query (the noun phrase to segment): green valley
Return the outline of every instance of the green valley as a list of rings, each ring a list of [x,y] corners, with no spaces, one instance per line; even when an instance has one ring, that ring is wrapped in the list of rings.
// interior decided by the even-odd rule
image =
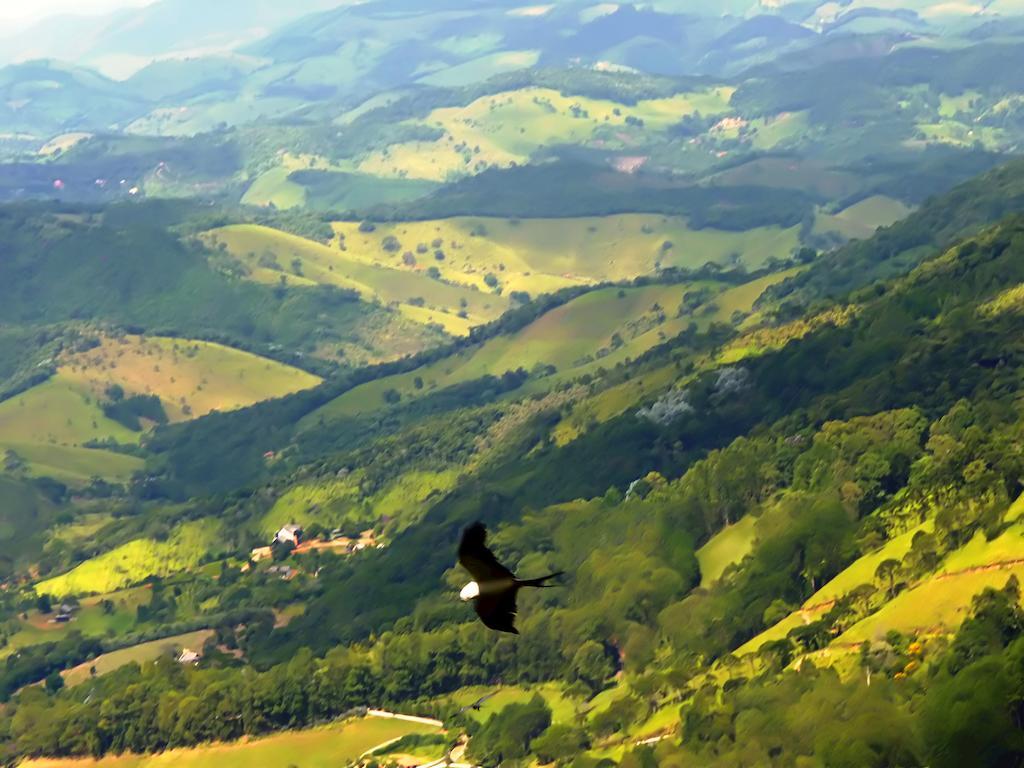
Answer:
[[[0,763],[34,768],[267,767],[722,768],[1006,768],[1024,763],[1024,527],[1024,83],[1024,4],[794,0],[509,3],[505,0],[164,0],[81,2],[71,18],[34,6],[0,13],[0,206]]]

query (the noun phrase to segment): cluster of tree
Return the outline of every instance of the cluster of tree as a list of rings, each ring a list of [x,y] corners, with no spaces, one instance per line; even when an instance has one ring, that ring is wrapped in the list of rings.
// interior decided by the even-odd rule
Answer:
[[[702,186],[639,173],[626,179],[618,178],[613,186],[605,182],[606,168],[567,158],[558,162],[507,169],[493,169],[446,186],[427,198],[371,212],[379,220],[433,219],[464,215],[481,215],[513,218],[550,217],[554,211],[563,216],[589,216],[636,212],[685,215],[690,227],[743,231],[763,226],[795,227],[813,207],[813,198],[799,191],[750,186]]]
[[[102,653],[102,646],[99,639],[83,637],[79,631],[73,631],[60,641],[31,646],[9,656],[0,675],[0,700],[6,701],[18,690],[26,685],[38,682],[55,672],[70,668]]]
[[[709,683],[694,690],[682,708],[682,741],[658,747],[658,761],[681,766],[724,766],[772,760],[786,765],[812,759],[834,766],[982,766],[1012,765],[1024,757],[1019,716],[1024,683],[1021,673],[1021,655],[1024,651],[1024,616],[1015,579],[1002,590],[987,590],[975,599],[971,618],[966,620],[947,651],[938,651],[928,665],[908,678],[905,673],[859,676],[844,680],[831,668],[819,669],[806,659],[798,670],[767,667],[748,679],[737,666],[725,686]],[[889,655],[908,643],[897,635],[881,645]],[[860,662],[867,669],[878,657],[866,643]],[[892,669],[908,669],[901,661]]]
[[[101,405],[104,415],[133,431],[142,431],[142,419],[158,424],[166,424],[168,420],[164,407],[159,397],[154,395],[134,395],[127,398],[122,386],[114,384],[105,392],[109,400]]]
[[[1024,207],[1024,184],[1021,180],[1024,163],[1015,161],[962,184],[943,196],[928,201],[923,207],[901,222],[881,231],[869,240],[855,241],[823,257],[809,269],[777,286],[770,288],[758,302],[764,305],[784,299],[784,311],[794,315],[822,300],[845,296],[852,291],[906,273],[918,264],[947,248],[959,239],[968,236]]]

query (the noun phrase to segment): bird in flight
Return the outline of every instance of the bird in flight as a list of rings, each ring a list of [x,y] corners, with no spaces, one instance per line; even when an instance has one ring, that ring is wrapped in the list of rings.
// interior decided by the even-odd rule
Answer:
[[[518,612],[516,602],[519,591],[524,588],[541,588],[549,586],[547,582],[564,574],[559,572],[538,578],[525,580],[519,579],[506,567],[501,564],[486,545],[487,530],[483,523],[477,522],[464,529],[458,551],[459,562],[472,576],[474,580],[468,583],[460,592],[460,597],[464,602],[472,601],[477,614],[486,627],[496,631],[519,635],[514,623]]]
[[[496,692],[492,692],[483,696],[472,703],[461,708],[457,714],[461,714],[469,710],[477,711],[481,711],[483,704],[498,694]]]

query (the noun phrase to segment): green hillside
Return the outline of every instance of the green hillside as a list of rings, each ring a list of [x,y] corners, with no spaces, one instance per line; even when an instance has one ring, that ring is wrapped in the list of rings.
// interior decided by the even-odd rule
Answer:
[[[559,1],[532,5],[500,0],[226,1],[164,0],[103,15],[46,18],[0,44],[0,763],[38,768],[189,766],[604,768],[1010,768],[1024,764],[1024,338],[1024,84],[1024,2],[781,0]],[[524,582],[553,573],[545,588],[517,592],[514,636],[483,625],[489,598],[458,599],[470,577],[457,552],[465,526],[481,521],[493,556]]]
[[[391,265],[380,266],[349,258],[344,251],[268,228],[242,225],[207,233],[208,242],[215,250],[223,244],[227,252],[242,263],[250,280],[270,285],[289,284],[299,287],[326,286],[357,292],[364,301],[377,300],[386,304],[393,303],[415,309],[426,308],[434,311],[429,320],[441,326],[459,326],[459,313],[464,312],[470,320],[481,324],[498,316],[508,305],[508,300],[489,291],[473,291],[435,279],[424,273],[398,270]],[[423,314],[413,311],[408,315],[415,323],[424,320]]]
[[[241,583],[263,590],[271,605],[304,604],[272,633],[241,638],[247,657],[264,668],[241,685],[256,686],[286,679],[298,648],[313,646],[313,678],[367,672],[361,688],[320,712],[333,713],[359,700],[417,701],[422,712],[449,713],[496,676],[510,685],[557,681],[588,715],[568,722],[565,702],[546,696],[496,699],[493,719],[472,734],[469,754],[482,762],[516,748],[547,758],[558,734],[590,755],[629,755],[634,739],[666,733],[691,734],[681,747],[671,738],[655,747],[656,756],[696,765],[706,759],[708,719],[726,705],[753,713],[761,709],[739,696],[791,695],[824,728],[811,702],[840,690],[853,718],[868,710],[864,670],[871,669],[871,689],[909,729],[874,742],[882,754],[940,755],[923,711],[976,662],[959,662],[973,626],[1022,610],[1012,584],[1022,545],[1010,500],[1017,499],[1019,409],[1014,395],[1017,305],[1006,298],[1020,283],[1020,220],[1012,217],[844,307],[773,327],[768,314],[713,325],[685,294],[703,289],[702,301],[754,301],[774,281],[759,277],[756,288],[702,283],[661,284],[590,291],[482,343],[470,344],[417,368],[359,385],[326,406],[302,395],[251,410],[281,457],[254,494],[233,505],[231,515],[261,540],[286,519],[308,525],[376,526],[387,535],[384,549],[342,559],[293,560],[301,574],[288,583],[269,578],[265,565],[222,582],[220,608],[242,599]],[[484,508],[500,556],[524,573],[563,568],[571,574],[563,590],[523,597],[521,645],[493,655],[493,641],[437,591],[462,582],[452,567],[451,539]],[[180,586],[213,584],[196,560],[159,553],[181,541],[176,533],[132,574],[164,573]],[[499,738],[515,717],[538,716],[537,740],[515,748]],[[39,588],[96,572],[128,550],[116,549]],[[400,655],[415,675],[406,688],[392,675],[373,675]],[[187,439],[219,427],[202,421],[160,434],[163,441]],[[622,346],[575,368],[572,363],[618,332]],[[277,728],[245,720],[217,733],[227,739]],[[553,365],[498,390],[505,370]],[[797,731],[786,731],[786,753],[814,754]],[[460,661],[453,678],[440,677],[441,648]],[[92,708],[60,696],[31,706],[75,706],[87,718]],[[206,687],[230,672],[215,668],[195,673]],[[414,560],[416,581],[386,580]],[[306,409],[298,433],[268,425],[292,420]],[[740,746],[729,729],[719,746],[732,756]],[[237,430],[244,421],[226,413],[219,428]],[[416,504],[415,514],[384,501],[389,496]],[[320,570],[316,591],[305,591],[314,561]],[[758,725],[758,738],[772,743],[779,730]],[[664,321],[647,323],[654,305],[666,308]],[[998,643],[978,659],[1002,659]],[[920,680],[912,696],[901,683]],[[479,400],[477,386],[496,388]],[[216,552],[209,540],[194,551]],[[136,739],[142,749],[162,742]]]
[[[243,282],[210,266],[208,255],[191,239],[185,241],[171,229],[190,223],[198,211],[187,204],[157,204],[111,208],[101,216],[83,208],[64,213],[51,206],[27,206],[5,210],[0,219],[0,229],[14,256],[1,264],[4,323],[26,326],[88,321],[117,324],[161,335],[224,341],[235,347],[254,348],[269,354],[271,345],[297,353],[336,360],[351,357],[352,363],[391,358],[426,347],[438,340],[438,333],[420,329],[392,312],[359,302],[353,293],[337,290],[297,291]],[[404,340],[392,350],[387,340],[400,335]]]
[[[70,765],[103,768],[156,768],[169,765],[202,768],[221,766],[264,764],[268,765],[283,761],[298,768],[324,768],[337,764],[338,759],[354,761],[373,748],[409,735],[434,733],[436,729],[402,721],[371,718],[366,720],[323,727],[307,731],[301,731],[237,745],[226,745],[198,750],[180,750],[153,757],[124,756],[93,761],[32,760],[25,764],[34,768],[63,768]]]

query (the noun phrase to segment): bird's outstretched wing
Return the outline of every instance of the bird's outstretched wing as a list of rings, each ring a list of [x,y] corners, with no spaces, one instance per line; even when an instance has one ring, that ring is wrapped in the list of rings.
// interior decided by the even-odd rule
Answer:
[[[516,601],[517,591],[514,587],[501,592],[490,594],[484,594],[474,600],[474,608],[484,625],[493,630],[513,634],[520,634],[515,626],[517,611]]]
[[[513,573],[499,562],[494,555],[486,545],[487,532],[484,524],[478,522],[469,526],[464,530],[458,551],[459,562],[474,578],[478,583],[482,583],[515,578]]]

